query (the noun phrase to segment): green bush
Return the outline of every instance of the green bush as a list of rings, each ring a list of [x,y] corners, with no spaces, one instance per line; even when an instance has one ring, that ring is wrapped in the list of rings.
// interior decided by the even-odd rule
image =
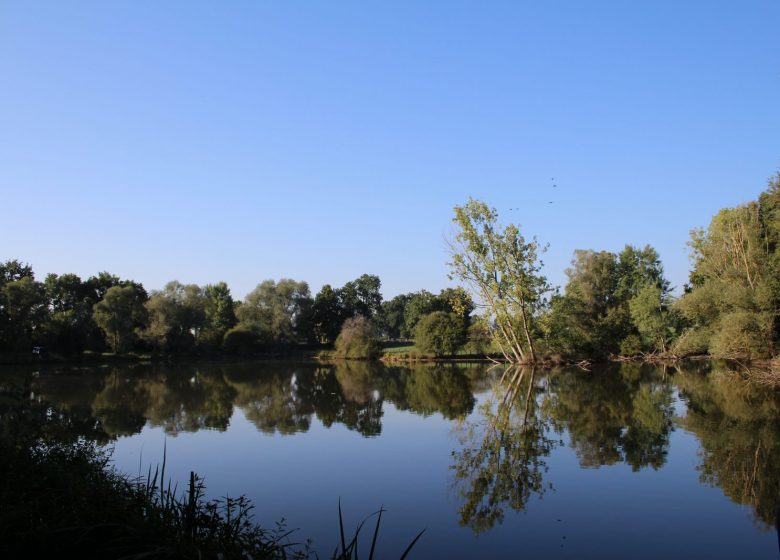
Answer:
[[[638,335],[634,334],[630,334],[624,338],[620,346],[620,355],[629,357],[639,355],[642,351],[642,341]]]
[[[485,355],[491,351],[492,341],[492,337],[489,329],[487,325],[484,321],[477,319],[468,327],[466,349],[470,354]]]
[[[417,324],[415,328],[415,344],[420,351],[427,354],[433,354],[438,357],[455,354],[458,349],[466,342],[466,335],[464,331],[462,318],[452,313],[437,311],[423,317]]]
[[[337,338],[335,344],[336,353],[341,357],[364,359],[369,359],[377,357],[381,351],[381,346],[373,326],[370,320],[363,316],[356,316],[345,321],[340,333]]]
[[[707,353],[709,349],[709,342],[712,337],[711,329],[699,327],[701,328],[692,328],[685,331],[675,342],[672,348],[672,353],[677,356],[682,357],[697,355],[702,355]]]
[[[230,329],[225,333],[223,341],[223,348],[226,352],[236,354],[248,354],[257,350],[260,342],[258,334],[253,330],[244,326],[237,326]]]
[[[766,314],[744,311],[735,311],[721,316],[716,331],[710,340],[709,351],[712,356],[720,358],[743,359],[751,359],[765,357],[770,355],[771,331],[771,318]]]

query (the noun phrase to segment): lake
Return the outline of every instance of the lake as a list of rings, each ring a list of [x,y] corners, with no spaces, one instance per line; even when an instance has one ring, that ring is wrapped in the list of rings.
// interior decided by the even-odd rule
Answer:
[[[382,558],[397,558],[419,531],[426,530],[409,557],[643,558],[674,557],[731,558],[776,558],[779,553],[774,511],[780,503],[780,397],[742,381],[724,367],[703,361],[678,367],[623,364],[547,371],[507,369],[482,365],[424,364],[401,368],[358,362],[329,365],[288,362],[24,370],[33,374],[32,395],[68,415],[72,429],[112,448],[116,468],[135,477],[166,460],[166,473],[183,488],[191,470],[204,477],[209,497],[246,495],[255,503],[256,520],[267,527],[284,517],[295,541],[309,539],[321,558],[329,557],[338,542],[338,502],[349,530],[381,506],[385,509],[377,545]],[[368,547],[374,518],[362,542]]]

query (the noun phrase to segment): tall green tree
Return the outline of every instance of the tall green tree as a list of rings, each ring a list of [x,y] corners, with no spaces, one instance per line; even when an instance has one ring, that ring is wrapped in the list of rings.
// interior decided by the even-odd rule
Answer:
[[[416,326],[422,318],[434,312],[443,310],[442,303],[433,293],[423,289],[419,291],[408,294],[408,300],[404,312],[403,335],[408,338],[414,336]]]
[[[312,313],[313,327],[316,339],[321,342],[328,343],[334,342],[340,331],[343,322],[339,298],[338,291],[333,289],[329,284],[325,284],[314,298]]]
[[[712,220],[707,229],[693,230],[690,245],[694,264],[690,279],[691,285],[678,304],[678,308],[690,325],[675,345],[675,351],[681,354],[702,353],[707,352],[716,357],[733,358],[755,358],[771,356],[775,353],[778,335],[778,320],[780,308],[780,284],[778,280],[778,207],[780,203],[780,180],[777,175],[770,182],[769,188],[755,201],[733,208],[721,210]]]
[[[380,291],[381,287],[381,281],[377,275],[364,274],[352,281],[347,282],[339,291],[339,299],[344,319],[360,315],[372,319],[381,313],[382,296]]]
[[[43,285],[29,276],[24,276],[16,280],[5,282],[0,289],[0,341],[0,345],[7,350],[19,352],[29,352],[32,345],[43,341],[43,327],[45,323],[48,311],[46,306],[45,291]]]
[[[237,321],[235,310],[236,306],[228,286],[224,281],[216,284],[210,284],[205,287],[205,321],[200,340],[206,345],[213,348],[220,348],[226,332],[236,325]]]
[[[136,338],[136,331],[144,326],[147,316],[144,304],[146,300],[146,294],[133,285],[111,287],[106,291],[104,296],[93,308],[93,318],[98,326],[102,329],[111,348],[116,353],[129,349],[132,345]]]
[[[666,310],[670,301],[669,288],[657,251],[648,245],[641,249],[628,245],[618,254],[606,251],[575,250],[572,266],[566,271],[568,278],[564,293],[552,296],[549,313],[545,317],[545,334],[551,350],[573,357],[604,358],[612,354],[654,349],[660,339],[649,334],[650,320],[663,318],[669,328],[674,325],[671,314]],[[658,317],[653,316],[653,309],[646,309],[649,293],[658,294]],[[631,304],[640,294],[644,294],[635,304],[635,313],[631,311]],[[664,336],[661,346],[665,349],[669,334]],[[637,320],[643,321],[642,325],[637,324]]]
[[[93,305],[98,301],[92,286],[75,274],[48,274],[44,282],[44,287],[50,313],[47,323],[47,345],[51,346],[64,353],[79,353],[88,348],[94,332],[97,328],[92,318]]]
[[[400,294],[390,300],[383,302],[380,317],[380,327],[386,337],[392,339],[398,339],[407,334],[404,327],[405,312],[411,298],[411,294]]]
[[[536,319],[544,304],[544,295],[550,290],[547,281],[541,272],[541,264],[538,255],[542,250],[535,239],[526,242],[518,226],[511,224],[503,228],[499,226],[497,212],[481,201],[470,200],[465,206],[455,208],[454,222],[458,230],[450,246],[452,277],[467,283],[484,306],[496,334],[496,340],[507,360],[515,362],[534,362],[537,358],[534,339]]]
[[[206,315],[206,297],[203,289],[196,285],[184,285],[177,281],[171,281],[160,291],[154,291],[145,305],[148,315],[148,323],[142,334],[143,338],[162,351],[169,352],[177,352],[190,351],[194,349],[205,325]]]
[[[455,314],[442,311],[437,311],[424,316],[417,324],[415,330],[415,345],[422,353],[433,354],[438,357],[454,355],[457,351],[467,341],[467,335],[462,318]]]
[[[308,283],[283,278],[277,283],[272,280],[267,280],[258,285],[246,298],[244,302],[237,310],[237,316],[241,324],[257,332],[263,340],[272,343],[294,343],[308,340],[311,336],[310,332],[312,304]]]

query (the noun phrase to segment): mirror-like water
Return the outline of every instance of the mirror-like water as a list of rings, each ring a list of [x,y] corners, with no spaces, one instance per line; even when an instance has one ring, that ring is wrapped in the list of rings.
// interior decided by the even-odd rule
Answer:
[[[164,367],[154,366],[34,372],[31,394],[67,415],[73,430],[113,447],[117,468],[134,476],[161,462],[165,445],[168,471],[175,481],[185,481],[191,469],[204,476],[211,496],[246,494],[255,503],[257,520],[269,526],[282,517],[325,558],[335,549],[338,531],[337,501],[341,500],[349,527],[382,505],[387,509],[379,536],[382,556],[397,557],[418,531],[427,528],[411,557],[467,558],[513,556],[573,558],[655,558],[659,557],[772,558],[779,554],[774,515],[780,496],[780,397],[738,380],[731,372],[705,363],[672,369],[626,364],[583,370],[544,371],[487,369],[483,366],[423,365],[407,368],[354,362],[329,366],[285,362]]]

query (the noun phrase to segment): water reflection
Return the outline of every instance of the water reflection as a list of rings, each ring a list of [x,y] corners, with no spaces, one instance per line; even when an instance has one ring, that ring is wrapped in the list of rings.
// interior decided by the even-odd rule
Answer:
[[[780,482],[776,465],[780,464],[780,396],[750,384],[722,365],[702,363],[672,369],[625,364],[582,370],[513,370],[488,372],[484,366],[424,365],[412,367],[390,367],[362,362],[323,365],[286,363],[210,364],[191,366],[147,366],[42,372],[35,376],[4,372],[0,392],[32,396],[33,402],[43,403],[33,420],[44,422],[45,414],[56,414],[71,433],[103,443],[140,432],[146,425],[163,428],[170,435],[201,430],[227,430],[237,408],[261,433],[288,436],[309,430],[316,421],[327,428],[339,424],[365,437],[380,437],[388,402],[398,410],[426,417],[434,414],[454,424],[459,441],[452,454],[453,493],[457,496],[460,523],[479,533],[502,522],[507,510],[520,511],[555,485],[554,472],[548,472],[550,455],[557,447],[571,447],[583,469],[625,463],[634,471],[663,468],[668,458],[672,432],[680,427],[696,436],[700,444],[698,471],[701,483],[719,488],[734,502],[751,506],[759,527],[774,528],[780,500]],[[23,429],[22,411],[3,405],[3,429]]]
[[[697,467],[703,483],[718,487],[734,502],[752,506],[756,522],[767,528],[774,526],[780,502],[780,477],[778,473],[780,462],[780,400],[777,395],[742,380],[723,367],[711,369],[704,364],[696,371],[679,372],[674,379],[688,408],[686,416],[678,420],[681,426],[695,434],[701,445],[701,464]]]
[[[474,402],[472,378],[484,378],[484,368],[463,369],[450,365],[429,365],[417,368],[389,367],[367,362],[347,362],[325,366],[284,362],[280,363],[189,366],[142,366],[104,369],[97,372],[62,372],[36,377],[33,390],[39,398],[54,403],[74,417],[84,416],[100,427],[102,441],[138,433],[146,425],[161,427],[170,435],[207,429],[223,431],[227,429],[236,406],[262,433],[288,435],[308,431],[315,416],[326,428],[338,423],[369,438],[381,434],[384,400],[392,402],[398,409],[426,416],[437,413],[448,419],[462,418],[473,410]]]
[[[544,458],[548,455],[556,442],[547,435],[548,430],[538,405],[538,395],[544,390],[538,383],[535,370],[519,368],[505,373],[494,388],[494,396],[481,405],[475,422],[464,423],[461,427],[460,438],[462,449],[453,453],[455,481],[455,489],[462,502],[459,508],[460,524],[471,527],[477,534],[503,522],[505,507],[518,511],[523,510],[531,495],[542,495],[548,487],[543,478],[547,468]]]
[[[460,521],[478,533],[502,522],[506,508],[522,512],[532,496],[540,497],[554,485],[544,478],[548,469],[546,459],[554,448],[567,440],[584,469],[626,462],[634,472],[647,467],[657,470],[665,465],[675,424],[697,435],[701,444],[700,481],[720,488],[736,503],[752,505],[757,521],[767,529],[776,523],[780,504],[780,482],[775,465],[780,464],[780,396],[750,384],[722,364],[713,370],[710,364],[679,367],[674,369],[622,363],[587,373],[580,370],[557,370],[540,373],[522,369],[505,371],[493,388],[491,397],[479,408],[473,420],[459,427],[462,448],[453,452],[454,489],[460,500]],[[686,415],[675,418],[675,388],[688,408]]]
[[[664,465],[668,452],[673,416],[673,389],[656,368],[628,363],[594,372],[562,371],[551,375],[543,404],[543,410],[558,432],[566,431],[582,467],[595,467],[622,462],[628,463],[635,471],[647,466],[657,469]]]

